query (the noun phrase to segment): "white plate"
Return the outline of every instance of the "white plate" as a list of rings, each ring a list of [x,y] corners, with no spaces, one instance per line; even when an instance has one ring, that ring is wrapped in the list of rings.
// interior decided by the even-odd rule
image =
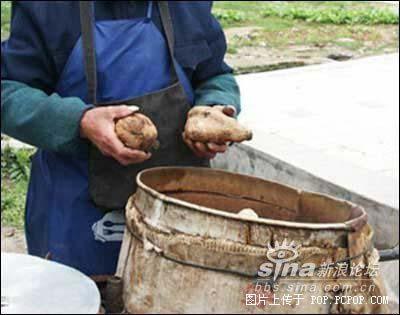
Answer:
[[[1,314],[98,314],[100,306],[100,295],[96,285],[91,279],[74,269],[57,263],[32,256],[19,254],[7,253],[1,253]]]

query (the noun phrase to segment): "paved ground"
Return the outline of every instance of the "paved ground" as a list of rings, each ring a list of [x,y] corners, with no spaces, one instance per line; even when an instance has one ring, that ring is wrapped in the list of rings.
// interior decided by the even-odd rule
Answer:
[[[27,250],[25,236],[23,231],[10,227],[6,227],[2,226],[1,229],[1,251],[7,252],[22,253],[26,253]]]
[[[327,180],[380,202],[398,208],[399,152],[399,69],[399,54],[392,54],[345,62],[338,62],[322,65],[264,73],[244,75],[238,77],[242,93],[243,110],[240,120],[254,129],[254,137],[250,145]]]
[[[386,6],[392,9],[394,11],[398,13],[399,11],[399,1],[371,1],[369,2],[374,2],[379,4],[382,5],[382,4],[384,5],[388,5],[390,6]]]
[[[397,5],[398,7],[399,3],[398,1],[372,1],[375,2],[384,3]]]
[[[263,73],[244,75],[238,77],[242,93],[243,111],[239,119],[254,130],[254,137],[249,145],[275,157],[307,171],[321,178],[382,203],[398,209],[399,201],[399,54],[393,54],[340,63],[336,63]],[[380,269],[386,284],[388,297],[393,301],[392,312],[398,313],[398,296],[399,292],[398,271],[398,260],[381,264]]]

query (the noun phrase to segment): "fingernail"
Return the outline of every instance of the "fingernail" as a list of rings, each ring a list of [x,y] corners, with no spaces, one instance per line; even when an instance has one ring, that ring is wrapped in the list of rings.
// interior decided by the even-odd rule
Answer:
[[[128,106],[131,111],[134,112],[138,111],[140,109],[139,106],[133,105],[129,105],[131,106]]]

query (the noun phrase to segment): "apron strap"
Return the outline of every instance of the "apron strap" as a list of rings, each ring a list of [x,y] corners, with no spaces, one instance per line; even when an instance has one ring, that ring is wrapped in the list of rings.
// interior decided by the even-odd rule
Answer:
[[[88,99],[91,104],[96,105],[97,101],[97,80],[96,57],[95,53],[94,32],[94,3],[91,1],[80,1],[80,18],[82,38],[82,43],[84,54],[84,62],[85,74],[87,82],[88,95]]]
[[[84,54],[84,64],[87,83],[88,95],[88,99],[91,104],[96,105],[97,101],[97,71],[96,64],[95,41],[94,28],[95,24],[94,17],[94,1],[80,1],[80,16],[82,39],[82,43]],[[162,27],[164,31],[171,62],[170,63],[171,82],[172,84],[178,81],[177,73],[175,68],[174,47],[174,34],[173,27],[168,5],[168,1],[157,1],[160,13]],[[152,4],[150,0],[146,18],[151,18],[152,10]]]
[[[151,20],[152,16],[153,5],[153,1],[149,1],[148,7],[147,9],[146,16],[147,20]]]
[[[175,83],[178,79],[175,66],[174,44],[175,40],[174,37],[174,33],[172,21],[168,5],[168,1],[157,1],[159,8],[162,26],[165,34],[169,52],[170,55],[171,65],[170,69],[171,73],[171,81]]]

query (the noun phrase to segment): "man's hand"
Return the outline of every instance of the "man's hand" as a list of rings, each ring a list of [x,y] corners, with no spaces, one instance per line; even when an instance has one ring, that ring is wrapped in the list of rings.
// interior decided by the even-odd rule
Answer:
[[[211,159],[215,157],[217,153],[223,153],[227,150],[228,144],[226,143],[220,144],[209,142],[205,143],[194,141],[188,137],[184,131],[183,135],[183,139],[187,146],[194,152],[197,157]],[[218,105],[213,107],[220,110],[226,115],[231,117],[235,117],[235,111],[234,107],[230,106],[224,106]],[[190,124],[190,118],[187,119],[186,125]]]
[[[125,147],[123,143],[120,141],[115,132],[115,120],[132,114],[139,109],[135,106],[130,106],[122,105],[118,106],[96,107],[85,112],[81,120],[80,127],[81,137],[89,139],[92,143],[96,145],[101,152],[106,156],[112,157],[117,160],[120,164],[126,166],[130,164],[134,164],[143,162],[151,157],[151,154],[143,151],[135,150]]]

